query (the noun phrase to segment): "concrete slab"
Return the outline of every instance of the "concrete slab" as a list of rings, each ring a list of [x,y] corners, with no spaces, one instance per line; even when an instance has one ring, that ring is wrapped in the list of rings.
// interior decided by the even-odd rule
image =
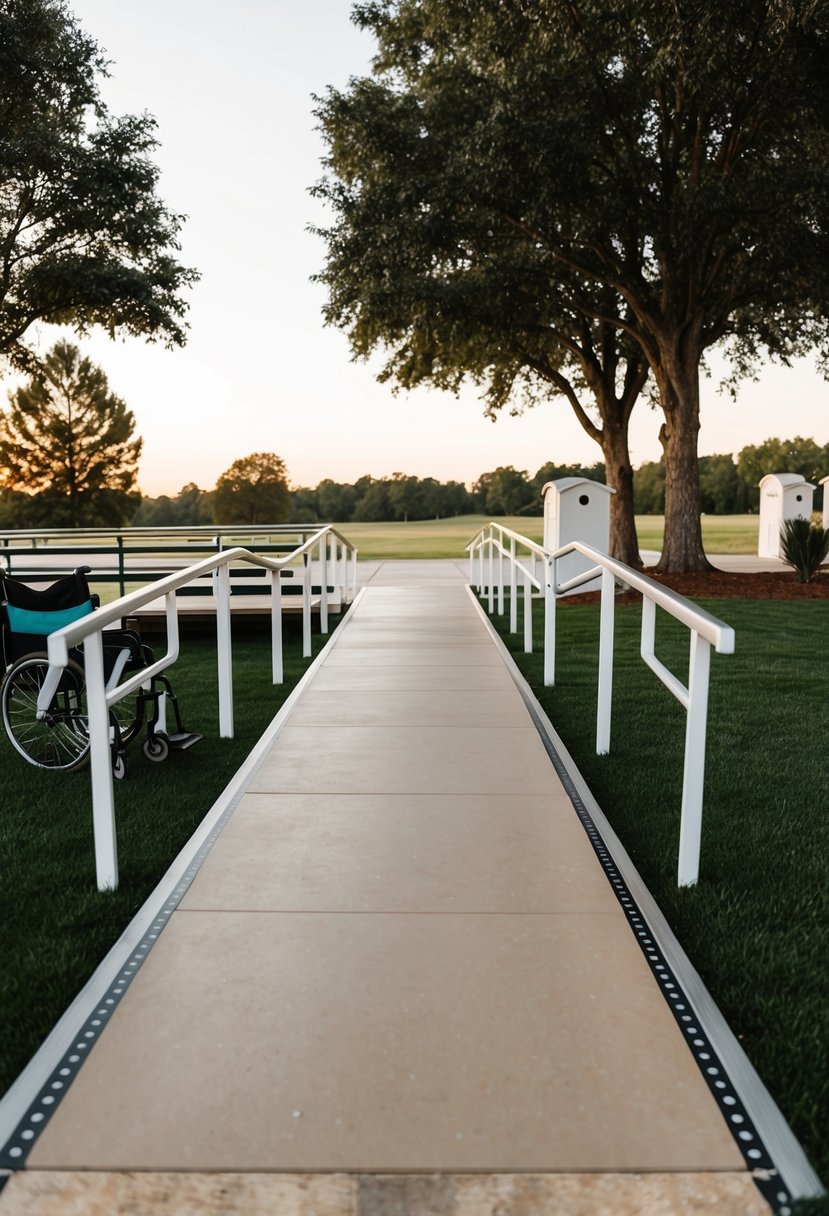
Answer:
[[[442,646],[427,646],[409,647],[397,645],[378,647],[338,645],[325,660],[325,666],[396,667],[404,665],[427,666],[481,666],[503,667],[501,660],[491,643],[481,643],[475,641]]]
[[[451,651],[473,645],[482,646],[486,637],[484,632],[478,630],[476,622],[467,629],[460,628],[435,634],[431,634],[424,630],[400,630],[379,628],[375,631],[368,627],[355,628],[344,636],[339,649],[346,650],[354,648],[363,650],[369,647],[377,651],[413,648],[420,650],[434,650],[443,649]]]
[[[346,693],[357,690],[417,691],[430,690],[470,691],[477,690],[514,689],[514,684],[503,664],[477,667],[471,666],[410,665],[397,663],[393,665],[364,667],[359,665],[323,665],[315,677],[313,687],[315,691],[336,690]]]
[[[338,1171],[474,1171],[739,1170],[743,1161],[624,921],[606,916],[286,914],[179,912],[175,915],[29,1157],[32,1168]]]
[[[436,642],[459,640],[470,641],[476,639],[483,641],[487,636],[483,623],[476,617],[458,613],[444,619],[434,628],[430,627],[428,618],[395,618],[389,615],[360,617],[353,620],[343,636],[355,637],[359,636],[371,641],[384,641],[413,637],[419,639],[432,639]]]
[[[461,559],[419,559],[417,560],[396,560],[379,562],[372,572],[367,572],[369,585],[373,587],[414,585],[420,588],[434,586],[442,586],[467,582],[469,575],[469,562]]]
[[[183,900],[184,910],[391,912],[585,913],[615,915],[619,909],[585,834],[562,791],[555,790],[545,797],[478,795],[246,795]]]
[[[390,690],[354,691],[345,699],[340,691],[310,689],[302,696],[291,717],[293,726],[426,726],[452,728],[459,724],[469,727],[482,726],[527,727],[527,712],[521,697],[514,688],[491,691],[435,691]]]
[[[523,728],[473,727],[352,727],[342,728],[286,726],[251,782],[250,792],[297,793],[513,793],[519,776],[521,792],[526,795],[546,794],[558,782],[538,735],[530,724]]]

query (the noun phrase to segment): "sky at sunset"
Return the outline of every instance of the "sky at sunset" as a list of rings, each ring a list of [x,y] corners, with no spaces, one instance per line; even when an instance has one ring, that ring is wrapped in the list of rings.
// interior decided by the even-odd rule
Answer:
[[[275,451],[285,460],[293,484],[314,485],[325,477],[351,482],[363,474],[386,476],[394,471],[470,482],[484,471],[506,463],[533,473],[545,461],[594,463],[602,453],[583,433],[563,399],[518,418],[487,420],[472,388],[459,399],[427,389],[396,396],[374,379],[377,367],[351,363],[346,337],[321,325],[322,290],[308,280],[322,266],[323,245],[306,227],[326,218],[307,190],[321,174],[322,143],[314,128],[311,95],[367,71],[373,43],[349,23],[349,0],[234,0],[69,0],[83,28],[99,42],[113,63],[103,94],[114,113],[149,111],[158,119],[160,194],[170,208],[187,215],[181,259],[203,275],[190,296],[188,347],[169,352],[136,339],[113,343],[100,334],[78,341],[134,413],[145,445],[139,484],[146,494],[173,493],[190,480],[208,489],[233,460],[255,451]],[[716,375],[704,384],[700,453],[730,452],[772,436],[808,435],[829,443],[829,388],[807,361],[791,369],[768,368],[758,383],[744,386],[736,403],[716,392]],[[634,464],[659,457],[659,415],[640,403],[631,430]],[[45,352],[57,333],[47,327],[29,335]]]

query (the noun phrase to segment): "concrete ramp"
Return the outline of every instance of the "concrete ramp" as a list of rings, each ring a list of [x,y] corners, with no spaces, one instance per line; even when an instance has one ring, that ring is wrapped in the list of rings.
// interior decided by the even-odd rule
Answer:
[[[76,1211],[369,1214],[480,1216],[484,1213],[698,1212],[759,1213],[768,1210],[559,780],[510,674],[454,567],[454,577],[435,576],[432,586],[371,584],[342,627],[194,881],[18,1173],[0,1196],[0,1216]]]

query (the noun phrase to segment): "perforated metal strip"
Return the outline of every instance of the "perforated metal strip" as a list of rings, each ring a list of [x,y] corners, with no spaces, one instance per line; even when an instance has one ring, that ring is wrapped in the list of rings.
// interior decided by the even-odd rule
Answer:
[[[5,1145],[0,1150],[0,1169],[19,1169],[24,1166],[29,1153],[65,1094],[147,957],[150,951],[194,879],[215,842],[243,796],[242,790],[230,803],[196,853],[177,884],[163,904],[142,940],[131,954],[95,1009],[81,1026],[71,1045],[37,1094]]]
[[[569,797],[657,983],[744,1158],[755,1183],[766,1201],[779,1216],[790,1216],[792,1198],[782,1181],[756,1127],[749,1116],[718,1055],[694,1013],[680,982],[653,936],[574,784],[567,769],[545,731],[539,730],[540,734],[555,769]]]

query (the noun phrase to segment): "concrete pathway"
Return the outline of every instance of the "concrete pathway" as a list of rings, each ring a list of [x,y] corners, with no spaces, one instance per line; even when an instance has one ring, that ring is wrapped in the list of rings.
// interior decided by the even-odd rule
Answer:
[[[507,668],[464,588],[462,563],[395,563],[394,582],[382,563],[251,781],[240,803],[19,1172],[0,1194],[0,1216],[64,1213],[276,1213],[280,1216],[481,1216],[485,1213],[716,1212],[744,1216],[768,1211],[564,791]]]

